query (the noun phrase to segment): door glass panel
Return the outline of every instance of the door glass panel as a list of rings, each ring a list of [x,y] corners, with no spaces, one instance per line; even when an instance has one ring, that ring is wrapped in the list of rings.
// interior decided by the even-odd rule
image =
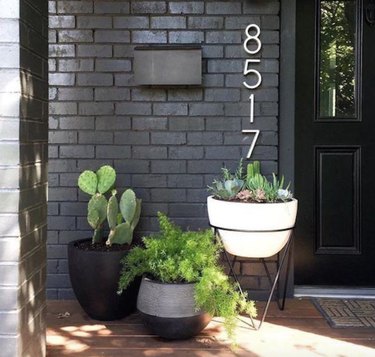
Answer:
[[[357,31],[356,24],[356,0],[344,0],[342,1],[320,1],[320,39],[319,62],[319,119],[354,119],[357,117],[356,88],[357,83],[356,78],[356,35]]]

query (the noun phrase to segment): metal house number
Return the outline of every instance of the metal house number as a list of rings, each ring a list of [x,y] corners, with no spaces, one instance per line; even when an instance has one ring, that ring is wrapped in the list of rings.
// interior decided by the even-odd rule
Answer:
[[[261,33],[260,27],[255,24],[249,24],[245,30],[246,38],[243,44],[244,50],[251,56],[258,54],[262,47],[262,43],[259,37]],[[251,76],[255,77],[255,83],[250,85],[247,81],[243,81],[243,85],[249,90],[253,90],[257,88],[261,85],[262,81],[262,77],[261,73],[257,70],[252,68],[253,63],[260,63],[260,59],[253,58],[251,59],[246,59],[243,72],[244,76]],[[250,159],[257,141],[260,134],[260,130],[242,130],[242,134],[254,134],[254,137],[249,149],[247,156],[247,159]],[[250,116],[249,114],[250,123],[253,124],[254,122],[254,110],[255,94],[251,93],[249,97],[250,105]],[[252,49],[248,48],[251,46]]]

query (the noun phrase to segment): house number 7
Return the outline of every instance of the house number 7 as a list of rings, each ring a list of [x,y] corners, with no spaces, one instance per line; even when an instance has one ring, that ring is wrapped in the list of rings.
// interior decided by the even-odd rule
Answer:
[[[246,53],[250,55],[254,55],[258,54],[262,47],[262,43],[259,37],[261,33],[259,26],[255,24],[249,24],[245,30],[246,38],[243,44],[244,49]],[[255,77],[255,82],[253,79],[253,84],[249,84],[246,80],[242,84],[248,89],[253,90],[257,88],[261,85],[262,81],[262,76],[260,72],[252,67],[253,63],[254,64],[260,63],[260,59],[246,59],[243,72],[244,76],[249,76]],[[251,144],[247,155],[247,159],[250,159],[254,149],[257,141],[260,134],[260,130],[242,130],[242,134],[254,134],[253,140]],[[251,93],[249,97],[250,105],[250,113],[249,117],[250,121],[250,125],[254,123],[254,112],[255,94]]]

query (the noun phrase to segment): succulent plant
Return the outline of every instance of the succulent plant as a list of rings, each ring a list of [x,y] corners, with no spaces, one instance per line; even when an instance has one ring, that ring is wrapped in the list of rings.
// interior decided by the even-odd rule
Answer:
[[[101,242],[101,229],[104,222],[107,217],[106,211],[108,202],[104,195],[114,184],[116,179],[116,174],[114,169],[110,166],[106,165],[101,167],[96,173],[90,170],[86,170],[79,176],[78,183],[79,188],[84,192],[92,196],[88,204],[88,212],[87,219],[89,224],[94,230],[93,239],[93,243],[97,243]]]
[[[213,182],[212,186],[208,186],[208,190],[217,198],[225,200],[231,200],[235,199],[237,194],[241,191],[243,187],[245,182],[242,178],[242,160],[241,160],[235,173],[233,175],[226,167],[222,168],[222,179],[218,180],[216,178]]]
[[[88,211],[87,218],[88,222],[94,230],[92,242],[97,243],[102,242],[101,233],[102,226],[107,218],[110,233],[106,245],[131,243],[134,230],[140,218],[141,206],[141,200],[136,198],[135,194],[132,189],[127,189],[121,197],[120,203],[117,199],[117,191],[113,188],[116,178],[116,172],[111,166],[106,165],[99,168],[96,173],[90,170],[82,172],[78,180],[78,186],[84,192],[92,196],[88,204]],[[112,188],[111,197],[107,200],[105,196]]]
[[[248,179],[255,176],[256,175],[261,174],[260,167],[260,162],[258,161],[254,161],[253,163],[249,163],[247,166],[247,179]]]
[[[222,169],[223,178],[220,180],[214,180],[212,186],[208,186],[208,190],[217,198],[225,200],[239,200],[243,202],[273,202],[286,201],[291,200],[293,196],[289,189],[289,185],[284,189],[284,179],[283,175],[279,181],[274,173],[271,183],[266,177],[261,174],[260,164],[257,160],[247,165],[246,177],[243,177],[242,172],[242,159],[235,173],[233,174],[226,168]]]
[[[293,198],[293,195],[289,189],[278,189],[277,194],[278,194],[278,198],[283,201],[287,201]]]
[[[208,187],[209,191],[216,197],[225,200],[230,200],[236,198],[236,196],[241,190],[244,184],[244,181],[239,179],[233,178],[235,179],[225,180],[214,180],[212,186]]]

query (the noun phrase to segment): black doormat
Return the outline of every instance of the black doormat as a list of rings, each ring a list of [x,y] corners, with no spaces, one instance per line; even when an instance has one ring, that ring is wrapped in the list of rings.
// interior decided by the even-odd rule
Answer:
[[[313,298],[313,302],[317,308],[322,314],[333,329],[334,328],[348,328],[352,327],[367,328],[375,328],[375,299],[345,299],[323,298]]]

